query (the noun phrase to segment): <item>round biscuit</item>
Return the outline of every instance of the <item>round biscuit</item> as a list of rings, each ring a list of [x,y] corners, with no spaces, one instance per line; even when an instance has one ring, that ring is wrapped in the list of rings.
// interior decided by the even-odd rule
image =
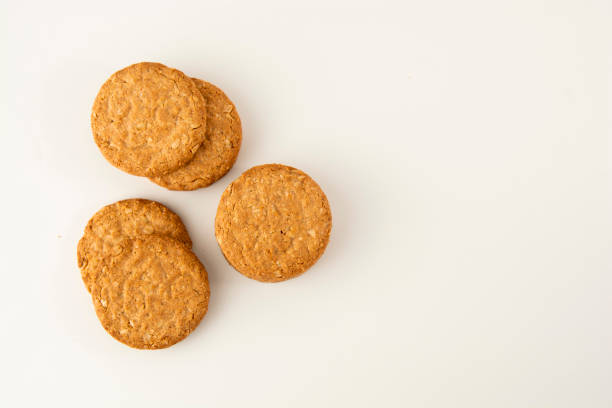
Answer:
[[[191,250],[177,240],[164,236],[151,235],[127,240],[125,248],[112,265],[105,267],[92,283],[92,300],[98,317],[105,330],[119,341],[133,348],[146,349],[158,349],[168,347],[187,337],[198,325],[207,311],[210,293],[206,269]]]
[[[179,216],[160,203],[154,201],[142,199],[127,199],[106,206],[99,210],[89,221],[77,246],[77,260],[83,281],[87,289],[91,292],[91,282],[101,270],[103,265],[112,262],[114,257],[122,253],[128,238],[153,234],[169,236],[181,242],[191,249],[192,243],[187,231]]]
[[[193,81],[181,72],[158,63],[143,62],[129,66],[113,74],[102,86],[94,102],[91,117],[91,122],[94,139],[105,158],[113,165],[133,175],[153,177],[171,172],[184,165],[192,158],[205,138],[206,120],[204,99]]]
[[[208,186],[224,176],[231,168],[235,162],[240,149],[242,137],[241,121],[234,105],[221,89],[209,83],[196,78],[192,78],[206,102],[206,139],[195,154],[193,159],[184,166],[170,173],[161,176],[150,178],[153,182],[170,190],[193,190]]]
[[[326,196],[314,180],[300,170],[280,164],[268,164],[251,168],[231,183],[222,194],[215,219],[215,233],[217,241],[227,261],[239,272],[252,279],[267,282],[283,281],[300,275],[315,263],[323,253],[328,243],[332,225],[331,211]]]

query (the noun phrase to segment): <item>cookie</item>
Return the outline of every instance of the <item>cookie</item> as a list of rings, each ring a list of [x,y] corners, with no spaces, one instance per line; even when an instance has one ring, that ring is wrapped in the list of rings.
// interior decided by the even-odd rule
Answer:
[[[98,317],[105,330],[119,341],[131,347],[142,349],[158,349],[168,347],[187,337],[198,325],[207,311],[210,292],[206,270],[195,255],[185,245],[174,239],[164,236],[151,235],[146,237],[127,240],[124,250],[111,266],[105,267],[92,283],[92,300]]]
[[[215,235],[222,252],[230,264],[241,273],[250,278],[266,282],[275,282],[290,279],[303,273],[319,259],[328,244],[332,223],[331,211],[326,196],[314,180],[298,169],[278,164],[268,164],[251,168],[230,184],[221,196],[215,220]]]
[[[205,138],[206,122],[204,98],[192,80],[181,72],[158,63],[143,62],[129,66],[113,74],[102,86],[96,98],[92,109],[91,122],[94,139],[105,158],[113,165],[133,175],[153,177],[171,172],[184,165],[191,160]]]
[[[103,264],[122,253],[128,238],[151,234],[166,235],[179,241],[191,249],[192,243],[186,229],[179,216],[158,202],[142,199],[128,199],[108,205],[99,210],[89,221],[77,248],[77,259],[83,281],[88,290],[91,291],[91,282],[99,272]]]
[[[154,182],[170,190],[193,190],[208,186],[222,177],[229,171],[235,162],[240,149],[242,136],[241,121],[234,105],[224,92],[212,84],[198,79],[192,78],[206,101],[206,139],[195,154],[193,159],[186,165],[170,173],[150,179]]]

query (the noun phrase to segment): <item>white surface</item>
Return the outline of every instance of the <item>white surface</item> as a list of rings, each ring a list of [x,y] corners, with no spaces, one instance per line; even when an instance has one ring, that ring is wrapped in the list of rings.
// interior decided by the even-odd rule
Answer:
[[[75,2],[2,5],[1,113],[3,198],[1,329],[0,344],[0,406],[287,407],[612,407],[611,116],[612,7],[609,1],[450,1],[317,5],[293,7],[280,2],[186,3]],[[113,340],[99,325],[76,266],[76,244],[89,217],[103,205],[127,197],[145,197],[163,202],[181,214],[193,239],[195,251],[209,270],[212,293],[209,314],[189,339],[164,351],[135,351]],[[242,152],[230,174],[209,188],[187,193],[165,191],[144,179],[124,174],[106,162],[93,142],[89,125],[90,107],[101,84],[113,71],[142,60],[159,61],[221,86],[235,102],[245,125]],[[278,161],[303,169],[319,182],[329,197],[335,220],[330,244],[323,258],[303,277],[280,284],[262,284],[245,278],[227,266],[214,240],[213,221],[219,196],[229,182],[252,165]]]

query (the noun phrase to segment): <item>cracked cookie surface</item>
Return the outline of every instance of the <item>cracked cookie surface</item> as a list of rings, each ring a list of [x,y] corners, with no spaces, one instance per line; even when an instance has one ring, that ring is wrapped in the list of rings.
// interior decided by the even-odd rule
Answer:
[[[193,190],[208,186],[224,176],[231,168],[235,162],[240,149],[242,137],[241,121],[234,105],[221,89],[209,83],[196,78],[192,79],[205,99],[206,105],[206,136],[205,140],[195,154],[193,159],[184,166],[170,173],[161,176],[150,178],[152,182],[171,190]]]
[[[77,260],[85,287],[91,292],[91,282],[102,269],[103,265],[112,263],[114,258],[123,251],[127,240],[132,237],[154,234],[168,236],[181,242],[189,248],[191,248],[192,243],[187,231],[179,216],[160,203],[154,201],[142,199],[127,199],[107,205],[101,209],[90,219],[78,244],[77,251]]]
[[[156,349],[168,347],[187,337],[198,325],[207,311],[210,294],[207,273],[204,267],[195,255],[183,244],[169,237],[152,235],[147,237],[130,239],[126,243],[124,250],[112,265],[107,267],[97,276],[92,285],[92,300],[98,317],[105,330],[119,341],[131,347],[142,349]]]
[[[91,117],[91,122],[94,139],[105,158],[113,165],[133,175],[152,177],[168,173],[184,165],[191,160],[205,138],[206,123],[205,102],[200,92],[192,80],[181,72],[158,63],[143,62],[129,66],[113,74],[102,86],[94,102]]]
[[[323,253],[329,240],[332,223],[331,211],[326,196],[314,180],[300,170],[280,164],[267,164],[249,169],[227,187],[220,200],[215,220],[215,234],[219,245],[228,262],[241,273],[250,278],[266,282],[282,281],[300,275],[316,262]]]

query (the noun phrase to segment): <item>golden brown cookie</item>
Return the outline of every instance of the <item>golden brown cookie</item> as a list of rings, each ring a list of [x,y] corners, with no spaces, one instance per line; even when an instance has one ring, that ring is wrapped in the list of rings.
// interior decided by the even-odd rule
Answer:
[[[81,271],[83,281],[88,290],[91,291],[91,282],[100,271],[103,264],[110,261],[124,250],[128,238],[152,234],[165,235],[178,240],[191,249],[192,243],[186,229],[179,216],[158,202],[142,199],[127,199],[108,205],[99,210],[89,221],[85,229],[84,234],[78,244],[77,253],[78,265]]]
[[[95,142],[107,160],[115,166],[133,175],[153,177],[171,172],[184,165],[191,160],[205,138],[205,100],[192,80],[181,72],[158,63],[143,62],[129,66],[113,74],[102,86],[96,98],[92,109],[91,122]]]
[[[250,278],[266,282],[282,281],[297,276],[305,271],[316,262],[323,253],[328,243],[332,224],[332,216],[326,196],[314,180],[298,169],[278,164],[268,164],[251,168],[230,184],[221,196],[215,221],[215,234],[219,245],[228,262],[241,273]]]
[[[105,267],[92,284],[92,300],[98,317],[106,331],[119,341],[131,347],[142,349],[156,349],[168,347],[183,339],[195,329],[207,311],[210,292],[206,270],[195,255],[183,244],[169,237],[152,235],[145,237],[127,240],[124,251],[111,266]]]
[[[234,105],[222,90],[211,84],[196,78],[192,78],[206,101],[206,139],[197,151],[193,159],[186,165],[170,173],[161,176],[150,178],[153,182],[170,190],[193,190],[208,186],[222,177],[229,171],[235,162],[240,149],[242,136],[241,121]]]

